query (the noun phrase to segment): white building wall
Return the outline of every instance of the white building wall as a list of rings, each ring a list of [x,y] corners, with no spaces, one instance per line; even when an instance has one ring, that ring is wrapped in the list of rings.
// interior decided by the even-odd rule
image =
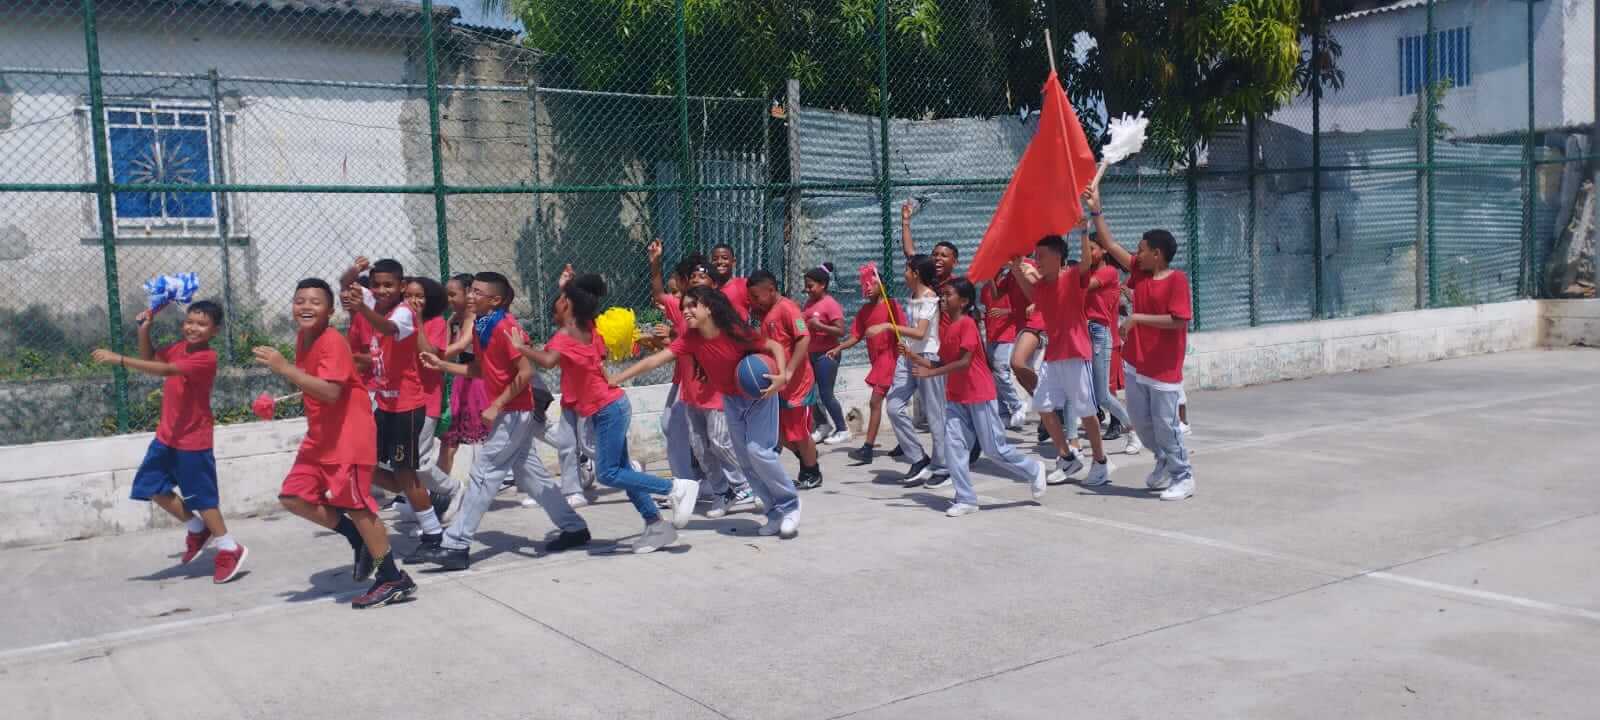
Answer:
[[[1434,9],[1436,31],[1471,26],[1471,85],[1448,91],[1440,119],[1454,127],[1457,135],[1478,136],[1521,131],[1527,127],[1527,5],[1509,0],[1440,0]],[[1399,38],[1426,32],[1426,8],[1419,6],[1361,16],[1333,23],[1329,28],[1344,50],[1338,66],[1345,72],[1345,87],[1323,94],[1322,128],[1330,133],[1406,128],[1417,105],[1417,95],[1400,95]],[[1534,4],[1535,42],[1536,123],[1542,128],[1580,125],[1593,121],[1592,90],[1583,88],[1592,76],[1593,53],[1592,36],[1592,14],[1596,0],[1540,0]],[[1307,132],[1311,129],[1311,102],[1306,95],[1275,115],[1274,120]]]
[[[407,178],[402,121],[408,106],[423,101],[393,89],[328,88],[224,81],[221,86],[230,115],[228,171],[230,182],[367,185],[404,184]],[[306,275],[334,276],[358,253],[415,263],[414,248],[433,243],[433,226],[419,227],[407,218],[401,195],[293,194],[234,195],[235,235],[244,234],[249,247],[232,251],[235,300],[243,310],[265,306],[273,319],[287,306],[294,282]],[[120,22],[115,16],[104,19],[98,31],[104,69],[203,74],[214,67],[221,75],[392,83],[408,82],[406,47],[401,39],[343,35],[334,44],[310,34],[287,34],[263,21],[214,18],[196,28],[178,23]],[[20,308],[61,291],[61,274],[71,272],[76,304],[104,306],[102,259],[93,194],[5,193],[0,195],[0,280],[9,290],[0,297],[0,307]],[[93,181],[86,80],[80,76],[45,77],[11,72],[0,87],[9,93],[9,122],[0,129],[0,182],[80,183]],[[193,270],[202,273],[202,296],[221,292],[221,252],[215,239],[141,241],[124,236],[118,250],[124,311],[131,316],[143,304],[139,285],[152,274]],[[80,69],[85,66],[82,30],[74,20],[24,20],[0,23],[0,67],[46,67]],[[204,81],[107,78],[103,88],[108,99],[153,94],[183,100],[206,100],[210,87]]]

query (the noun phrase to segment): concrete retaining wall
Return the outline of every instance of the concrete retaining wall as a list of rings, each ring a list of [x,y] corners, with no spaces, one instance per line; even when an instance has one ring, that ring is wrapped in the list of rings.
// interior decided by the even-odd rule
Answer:
[[[1520,301],[1506,303],[1192,334],[1185,375],[1191,387],[1206,389],[1233,387],[1502,351],[1577,344],[1600,345],[1600,301]],[[152,437],[145,434],[0,447],[0,546],[39,544],[174,525],[157,507],[126,500],[132,476]],[[218,429],[216,450],[225,510],[234,516],[276,511],[276,492],[305,428],[301,420],[227,426]],[[637,457],[654,469],[664,468],[664,450],[658,427],[666,393],[665,385],[630,389],[634,412],[630,443]],[[852,429],[860,433],[868,399],[863,368],[847,368],[840,372],[840,399],[846,406]],[[465,448],[457,460],[456,475],[462,476],[471,459]],[[886,426],[879,442],[893,443]],[[553,453],[540,445],[553,467]]]

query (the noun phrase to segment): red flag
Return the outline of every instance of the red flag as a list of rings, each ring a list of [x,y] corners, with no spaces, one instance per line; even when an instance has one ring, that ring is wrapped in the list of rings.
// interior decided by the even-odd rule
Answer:
[[[1056,73],[1052,71],[1045,82],[1039,128],[1024,153],[999,203],[989,226],[969,267],[968,276],[974,283],[989,280],[1013,256],[1030,254],[1039,240],[1048,235],[1064,235],[1082,220],[1081,197],[1096,173],[1095,157],[1080,124],[1062,89]]]

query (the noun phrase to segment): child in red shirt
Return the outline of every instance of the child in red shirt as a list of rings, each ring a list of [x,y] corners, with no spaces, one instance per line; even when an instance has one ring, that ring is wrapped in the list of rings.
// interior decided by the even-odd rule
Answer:
[[[831,427],[831,432],[819,428],[811,435],[814,442],[832,445],[848,442],[852,437],[846,425],[843,410],[835,394],[838,369],[838,359],[829,353],[838,345],[846,330],[842,305],[828,293],[834,274],[833,263],[825,262],[803,274],[806,300],[803,310],[807,327],[811,332],[810,360],[817,385],[818,405],[822,408]]]
[[[693,287],[683,297],[683,311],[687,319],[688,331],[673,341],[668,348],[643,359],[611,379],[615,386],[674,361],[691,357],[703,371],[705,383],[722,395],[726,419],[744,473],[766,510],[767,522],[757,534],[787,539],[797,536],[800,517],[800,499],[779,461],[776,449],[779,441],[777,398],[789,380],[783,369],[789,366],[786,348],[779,342],[759,336],[743,323],[725,295],[713,288]],[[769,353],[775,371],[766,378],[771,383],[759,397],[747,396],[736,375],[739,364],[748,354]]]
[[[861,274],[861,290],[864,303],[855,315],[848,338],[829,353],[836,362],[844,351],[862,342],[866,343],[870,369],[865,381],[871,390],[867,431],[861,448],[850,451],[849,457],[862,465],[871,463],[880,426],[883,403],[893,382],[897,358],[893,334],[878,334],[868,339],[867,330],[871,327],[888,324],[905,324],[904,316],[898,304],[892,300],[884,301],[875,268],[864,268]]]
[[[92,359],[103,364],[115,364],[164,379],[160,422],[148,451],[132,482],[131,499],[153,502],[186,525],[186,547],[180,563],[192,562],[214,536],[218,550],[214,560],[213,583],[225,583],[236,577],[248,554],[247,548],[230,537],[219,509],[219,492],[213,448],[213,417],[209,401],[218,364],[216,352],[208,345],[223,325],[223,312],[215,302],[201,301],[189,305],[182,323],[182,339],[158,351],[154,349],[150,335],[152,322],[166,304],[138,315],[139,358],[129,358],[102,348],[93,352]]]
[[[948,321],[942,326],[937,363],[905,348],[901,352],[915,366],[914,373],[920,378],[946,377],[945,431],[950,449],[949,468],[954,488],[954,500],[946,512],[948,517],[958,517],[978,511],[977,498],[971,480],[968,453],[974,442],[1005,471],[1031,484],[1034,499],[1042,498],[1047,486],[1047,471],[1042,464],[1019,453],[1006,441],[1004,425],[997,411],[995,381],[988,364],[985,344],[981,341],[974,316],[977,298],[973,285],[964,278],[955,278],[941,288],[942,311]]]
[[[800,489],[812,489],[820,486],[823,481],[812,434],[812,419],[810,407],[816,400],[817,394],[813,371],[809,359],[811,336],[800,309],[795,303],[779,294],[775,275],[765,270],[758,270],[750,276],[748,287],[752,313],[759,317],[762,335],[783,345],[787,354],[788,366],[781,371],[790,379],[780,397],[780,434],[784,445],[796,455],[800,462],[800,471],[794,485]]]
[[[453,500],[460,496],[460,486],[441,465],[442,449],[438,429],[443,412],[445,382],[443,372],[420,365],[420,352],[429,352],[437,355],[445,352],[449,344],[449,329],[444,313],[448,305],[446,289],[439,282],[427,277],[407,278],[405,289],[405,301],[415,317],[420,319],[421,327],[417,333],[418,367],[422,393],[425,398],[425,419],[417,438],[419,459],[417,476],[429,492],[433,506],[447,509]],[[442,522],[448,519],[443,513],[437,517]]]
[[[1180,409],[1188,324],[1192,318],[1191,294],[1186,274],[1169,266],[1177,251],[1176,240],[1168,230],[1150,230],[1143,235],[1135,255],[1117,245],[1102,214],[1099,194],[1093,188],[1085,197],[1096,223],[1096,241],[1117,263],[1132,269],[1127,285],[1133,290],[1132,312],[1122,324],[1129,413],[1144,444],[1153,450],[1157,465],[1145,481],[1149,489],[1160,491],[1161,500],[1183,500],[1193,495],[1195,484],[1181,428]]]
[[[351,603],[356,609],[378,607],[407,599],[416,592],[416,586],[406,573],[398,570],[389,547],[387,529],[377,515],[377,508],[371,494],[372,472],[376,457],[375,429],[371,401],[360,379],[347,341],[329,326],[335,302],[333,290],[320,278],[307,278],[298,283],[293,302],[293,317],[298,328],[294,363],[268,345],[253,349],[256,360],[290,382],[303,393],[307,430],[293,465],[280,490],[280,502],[290,512],[342,535],[355,551],[354,577],[358,582],[376,573],[374,585]]]
[[[547,370],[560,366],[562,404],[594,426],[598,480],[606,486],[623,489],[646,525],[632,552],[641,555],[672,545],[677,539],[677,530],[687,526],[699,495],[699,482],[692,479],[666,479],[635,470],[629,461],[627,440],[632,408],[625,392],[609,383],[604,366],[607,348],[594,323],[607,288],[601,276],[593,274],[575,275],[569,265],[560,280],[560,293],[553,306],[553,320],[560,326],[541,350],[515,342],[521,355]],[[671,522],[663,519],[652,495],[668,495],[674,508]]]

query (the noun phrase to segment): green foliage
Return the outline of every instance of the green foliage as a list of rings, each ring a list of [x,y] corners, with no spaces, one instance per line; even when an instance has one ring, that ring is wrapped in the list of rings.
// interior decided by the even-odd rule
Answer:
[[[1441,119],[1447,94],[1454,86],[1449,78],[1441,78],[1432,85],[1417,93],[1417,104],[1409,120],[1409,128],[1418,129],[1430,121],[1429,115],[1431,111],[1431,133],[1436,141],[1445,139],[1454,134],[1455,128]]]

